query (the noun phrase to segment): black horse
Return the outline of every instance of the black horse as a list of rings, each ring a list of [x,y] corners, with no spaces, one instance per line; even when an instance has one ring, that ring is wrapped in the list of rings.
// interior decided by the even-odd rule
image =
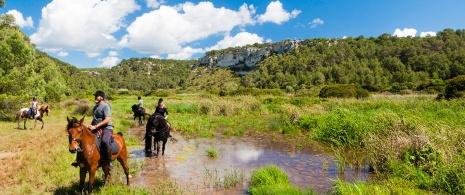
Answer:
[[[156,114],[151,115],[146,125],[145,150],[147,156],[151,156],[152,152],[151,147],[152,136],[154,143],[154,147],[157,151],[156,155],[157,157],[159,156],[160,146],[160,142],[162,142],[162,155],[164,155],[165,148],[166,144],[167,141],[170,136],[170,126],[163,116],[158,113],[154,113]]]
[[[139,106],[136,104],[134,104],[131,108],[134,114],[134,121],[138,116],[139,120],[138,122],[140,126],[141,125],[143,124],[143,120],[145,120],[145,116],[147,115],[150,116],[150,114],[146,113],[145,109],[143,108],[139,109]]]

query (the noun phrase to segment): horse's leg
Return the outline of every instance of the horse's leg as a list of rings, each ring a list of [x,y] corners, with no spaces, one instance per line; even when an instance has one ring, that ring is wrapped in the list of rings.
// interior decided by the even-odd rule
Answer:
[[[42,118],[38,118],[38,119],[42,124],[41,129],[43,129],[44,125],[44,120],[43,122]]]
[[[167,137],[163,139],[162,151],[162,155],[164,155],[165,147],[165,146],[167,142]]]
[[[129,167],[127,161],[128,157],[127,150],[123,149],[118,156],[117,159],[120,163],[122,166],[124,170],[124,172],[126,176],[127,183],[128,187],[130,185],[129,178]]]
[[[94,181],[95,180],[95,176],[98,164],[98,163],[95,164],[90,166],[89,177],[88,193],[91,194],[92,194]]]
[[[20,123],[22,116],[21,118],[21,114],[18,118],[18,129],[20,129]]]
[[[36,128],[36,124],[38,119],[36,117],[34,120],[34,130]]]
[[[103,165],[102,167],[103,173],[104,171],[105,178],[104,187],[108,187],[107,186],[110,180],[111,174],[109,168],[109,164],[105,164],[107,165]]]
[[[84,189],[84,185],[87,171],[85,168],[81,168],[80,166],[80,178],[79,189],[81,193],[82,193]]]
[[[25,117],[24,119],[24,127],[25,131],[27,128],[26,127],[26,123],[27,119]]]
[[[158,140],[156,141],[155,142],[157,153],[157,159],[159,156],[159,149],[160,151],[159,141]]]

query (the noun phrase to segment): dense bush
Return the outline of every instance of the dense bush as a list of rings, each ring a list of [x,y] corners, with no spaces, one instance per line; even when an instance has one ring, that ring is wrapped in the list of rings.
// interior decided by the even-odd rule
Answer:
[[[461,75],[454,78],[447,80],[446,81],[445,92],[439,95],[438,94],[438,99],[443,99],[443,98],[447,100],[464,97],[465,93],[465,75]]]
[[[369,92],[358,85],[344,84],[336,84],[334,85],[329,85],[322,88],[320,92],[319,97],[326,98],[334,97],[339,98],[365,98],[369,96]]]
[[[279,89],[265,89],[247,88],[241,88],[243,89],[238,89],[229,93],[233,96],[242,95],[251,95],[258,96],[267,95],[282,96],[286,93]]]

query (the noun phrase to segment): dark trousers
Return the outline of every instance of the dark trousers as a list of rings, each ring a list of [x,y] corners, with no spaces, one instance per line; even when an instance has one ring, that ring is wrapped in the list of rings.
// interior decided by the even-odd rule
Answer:
[[[102,134],[102,142],[105,147],[106,151],[111,150],[110,141],[110,139],[112,135],[112,129],[104,128],[101,130],[103,131]],[[107,158],[111,158],[111,153],[109,154],[107,154]]]

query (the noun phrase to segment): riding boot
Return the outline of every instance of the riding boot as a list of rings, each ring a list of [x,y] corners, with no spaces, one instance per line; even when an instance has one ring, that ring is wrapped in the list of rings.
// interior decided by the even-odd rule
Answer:
[[[114,167],[112,161],[111,157],[112,155],[112,149],[110,146],[108,149],[107,147],[107,152],[109,164],[109,170],[113,170]]]

